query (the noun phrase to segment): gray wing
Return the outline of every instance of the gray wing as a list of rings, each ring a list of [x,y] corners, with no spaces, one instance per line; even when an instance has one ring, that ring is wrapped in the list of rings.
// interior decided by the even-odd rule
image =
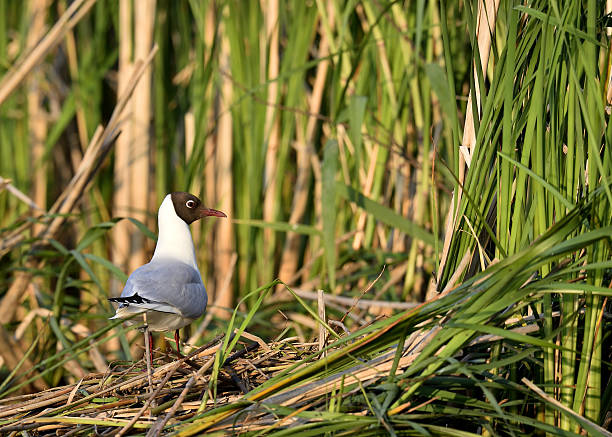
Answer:
[[[194,319],[199,317],[204,313],[207,303],[207,295],[199,272],[190,266],[181,262],[163,260],[152,262],[144,265],[135,270],[129,277],[121,294],[122,299],[137,294],[142,298],[157,306],[151,309],[161,311],[178,313],[184,317]],[[170,306],[165,309],[165,305]]]

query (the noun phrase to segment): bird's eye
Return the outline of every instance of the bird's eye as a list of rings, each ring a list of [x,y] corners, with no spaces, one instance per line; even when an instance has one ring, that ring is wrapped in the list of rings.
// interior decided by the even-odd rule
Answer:
[[[193,209],[196,205],[196,202],[195,201],[190,199],[186,202],[186,206],[191,209],[192,207]]]

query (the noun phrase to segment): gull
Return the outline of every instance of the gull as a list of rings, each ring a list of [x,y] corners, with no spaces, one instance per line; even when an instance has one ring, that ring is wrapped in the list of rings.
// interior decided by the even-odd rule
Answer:
[[[192,194],[184,192],[172,192],[165,197],[158,211],[158,238],[154,253],[150,262],[138,268],[130,275],[120,296],[108,300],[119,304],[115,314],[111,319],[128,319],[127,324],[144,323],[148,357],[152,361],[152,335],[150,331],[176,331],[174,336],[179,357],[181,357],[179,342],[179,329],[190,324],[205,313],[208,297],[197,265],[194,246],[189,226],[193,222],[206,216],[227,217],[223,212],[203,206],[199,198]]]

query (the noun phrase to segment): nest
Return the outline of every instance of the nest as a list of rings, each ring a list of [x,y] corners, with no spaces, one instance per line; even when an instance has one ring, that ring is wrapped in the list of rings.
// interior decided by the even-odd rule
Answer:
[[[299,343],[297,338],[287,338],[278,342],[267,344],[251,335],[259,341],[238,344],[235,352],[229,356],[219,368],[215,384],[211,384],[216,354],[222,344],[221,338],[190,352],[186,357],[180,358],[165,354],[154,358],[151,375],[147,372],[146,361],[112,363],[106,373],[91,373],[77,383],[54,388],[37,393],[12,397],[0,400],[0,433],[4,435],[20,433],[26,431],[31,435],[128,435],[132,433],[158,435],[177,430],[173,427],[211,409],[239,401],[243,395],[302,358],[316,350],[315,343]],[[216,430],[229,430],[234,427],[231,423],[226,426],[219,426]],[[214,385],[217,393],[212,393]]]

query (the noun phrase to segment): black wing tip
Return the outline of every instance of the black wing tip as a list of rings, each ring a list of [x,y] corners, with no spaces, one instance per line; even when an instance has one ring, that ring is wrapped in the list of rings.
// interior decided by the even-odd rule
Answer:
[[[108,298],[109,301],[112,302],[123,304],[138,304],[151,303],[152,301],[148,299],[142,297],[137,294],[139,293],[135,293],[134,295],[122,297],[118,297]]]

